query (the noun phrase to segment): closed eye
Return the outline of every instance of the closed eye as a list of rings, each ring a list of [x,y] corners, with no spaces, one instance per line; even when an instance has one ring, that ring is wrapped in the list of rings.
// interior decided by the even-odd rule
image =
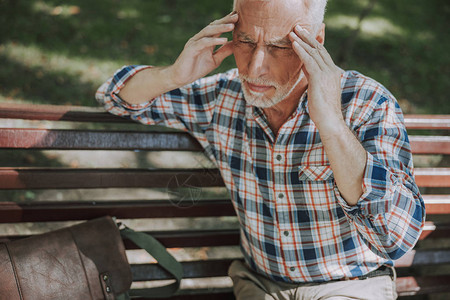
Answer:
[[[242,40],[238,40],[238,42],[244,44],[253,45],[256,44],[250,41]]]
[[[285,46],[280,46],[272,45],[271,47],[275,48],[276,49],[288,50],[292,48],[291,47]]]

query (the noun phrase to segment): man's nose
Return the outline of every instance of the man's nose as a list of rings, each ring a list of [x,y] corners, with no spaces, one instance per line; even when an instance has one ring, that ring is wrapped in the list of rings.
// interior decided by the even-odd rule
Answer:
[[[248,75],[251,77],[256,78],[260,77],[268,72],[268,59],[267,54],[263,48],[256,47],[258,48],[255,48],[250,59],[248,63]]]

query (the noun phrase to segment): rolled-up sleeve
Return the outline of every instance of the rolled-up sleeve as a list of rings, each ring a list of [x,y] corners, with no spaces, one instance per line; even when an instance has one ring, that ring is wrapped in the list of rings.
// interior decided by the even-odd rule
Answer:
[[[368,108],[371,112],[363,123],[355,130],[363,146],[367,152],[367,158],[363,181],[363,193],[356,206],[349,206],[336,190],[339,201],[347,216],[357,229],[361,237],[371,250],[378,255],[393,260],[398,259],[414,246],[420,236],[425,220],[425,208],[424,203],[414,179],[412,157],[408,138],[400,108],[391,94],[380,94],[372,101],[373,107]]]
[[[152,67],[148,66],[125,66],[115,72],[115,74],[99,87],[95,96],[96,100],[109,112],[115,115],[122,116],[127,116],[140,115],[146,111],[154,99],[149,99],[148,102],[140,104],[130,104],[120,98],[119,93],[124,86],[127,80],[131,78],[140,71]]]
[[[140,71],[151,67],[152,66],[126,66],[120,69],[97,90],[96,95],[96,100],[109,112],[115,115],[122,116],[147,125],[160,125],[189,132],[198,139],[202,140],[205,131],[211,123],[217,98],[223,85],[223,81],[226,80],[226,73],[205,77],[183,87],[168,92],[146,102],[138,105],[128,103],[119,97],[119,92],[130,78]]]

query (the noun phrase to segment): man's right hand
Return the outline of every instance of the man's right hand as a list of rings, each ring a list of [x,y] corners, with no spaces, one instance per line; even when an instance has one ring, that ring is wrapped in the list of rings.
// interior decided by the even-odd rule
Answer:
[[[233,30],[238,19],[238,14],[233,12],[223,18],[215,21],[211,23],[189,40],[186,44],[183,51],[171,67],[173,76],[173,80],[176,85],[181,86],[185,85],[205,76],[219,66],[225,58],[232,54],[232,41],[228,41],[226,37],[221,37],[222,34]],[[214,48],[219,45],[223,45],[218,50],[214,52]]]
[[[225,58],[232,54],[233,50],[232,42],[221,36],[224,33],[232,31],[238,19],[238,14],[234,12],[221,19],[212,22],[187,42],[182,52],[173,65],[166,67],[145,69],[140,71],[128,80],[122,89],[120,90],[119,95],[122,99],[131,104],[140,104],[148,101],[162,94],[190,83],[205,76],[219,66]],[[222,45],[217,51],[213,51],[217,45]]]

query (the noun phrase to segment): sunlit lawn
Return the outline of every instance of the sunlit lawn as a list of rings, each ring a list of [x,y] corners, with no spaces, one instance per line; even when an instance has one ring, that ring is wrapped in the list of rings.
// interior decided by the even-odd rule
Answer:
[[[166,65],[174,61],[187,39],[213,20],[229,13],[232,1],[142,0],[90,0],[64,1],[50,0],[34,1],[0,0],[0,100],[58,104],[95,105],[93,95],[97,87],[118,68],[125,64],[143,64]],[[348,37],[354,34],[360,13],[368,4],[368,0],[331,0],[326,17],[327,28],[326,45],[334,58],[344,69],[356,69],[377,79],[390,89],[400,101],[406,111],[441,113],[450,113],[450,106],[446,94],[449,87],[449,62],[448,18],[450,10],[448,1],[379,0],[369,16],[363,20],[359,34],[353,46],[348,43]],[[234,66],[233,58],[228,58],[218,71],[222,71]]]

